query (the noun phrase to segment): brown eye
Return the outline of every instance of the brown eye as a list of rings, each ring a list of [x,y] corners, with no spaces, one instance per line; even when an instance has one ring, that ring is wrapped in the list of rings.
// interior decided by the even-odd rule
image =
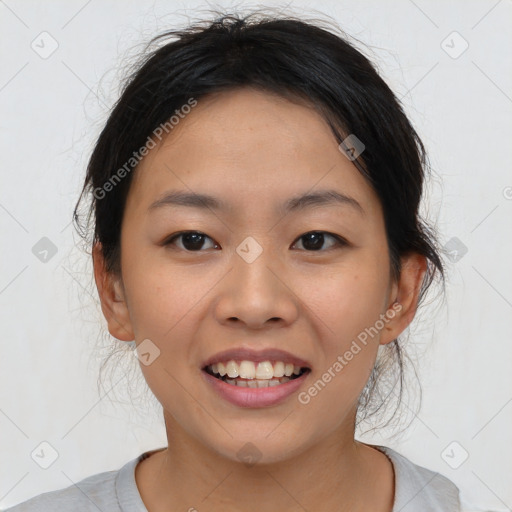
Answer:
[[[202,249],[219,248],[220,246],[213,241],[210,237],[203,233],[196,231],[184,231],[179,233],[176,233],[163,242],[163,246],[175,246],[179,249],[191,252],[201,252]],[[337,235],[322,231],[312,231],[301,235],[298,240],[302,242],[303,249],[309,252],[324,252],[333,248],[347,246],[348,244],[344,239]],[[327,249],[323,246],[329,238],[331,242]],[[209,247],[205,247],[206,240],[213,242]],[[175,243],[180,240],[179,244]]]
[[[346,246],[347,244],[345,240],[338,236],[333,234],[322,231],[313,231],[305,234],[301,236],[298,240],[303,240],[303,248],[309,252],[314,251],[320,251],[326,240],[326,237],[334,240],[335,242],[328,249],[337,246]]]
[[[213,240],[203,233],[196,231],[185,231],[173,235],[163,243],[164,246],[175,245],[175,241],[181,239],[181,246],[178,245],[178,248],[188,251],[193,252],[197,252],[204,248],[205,242],[206,239]],[[219,247],[215,243],[214,246]]]

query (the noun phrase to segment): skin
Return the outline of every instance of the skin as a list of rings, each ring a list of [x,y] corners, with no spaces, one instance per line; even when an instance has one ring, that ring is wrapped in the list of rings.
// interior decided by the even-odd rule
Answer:
[[[311,512],[324,510],[391,512],[394,496],[394,472],[390,460],[378,450],[353,439],[357,399],[368,379],[380,345],[394,340],[413,320],[426,264],[425,257],[412,253],[403,257],[400,279],[392,280],[382,209],[378,197],[350,160],[342,154],[327,124],[314,109],[270,94],[244,88],[205,97],[138,166],[127,200],[121,235],[121,275],[106,273],[99,243],[93,249],[95,279],[110,334],[123,341],[150,339],[160,349],[160,356],[140,369],[163,409],[169,447],[152,455],[136,467],[136,483],[149,512],[176,510],[268,512],[278,509]],[[357,335],[387,312],[397,300],[403,307],[307,405],[299,403],[296,393],[272,408],[241,409],[218,396],[200,375],[203,361],[218,352],[232,347],[281,348],[307,360],[313,368],[300,392],[308,388],[348,349]],[[274,208],[293,196],[325,188],[337,190],[358,200],[365,214],[347,205],[321,206],[283,215]],[[150,204],[170,189],[208,193],[229,203],[229,210],[216,212],[180,206],[147,211]],[[166,247],[162,242],[182,229],[206,233],[203,248],[187,251],[181,238]],[[252,236],[264,250],[256,260],[248,264],[235,250],[247,236]],[[302,236],[312,230],[336,234],[347,240],[345,247],[327,235],[319,251],[311,250]],[[237,458],[238,451],[249,441],[262,453],[258,463],[248,467]]]

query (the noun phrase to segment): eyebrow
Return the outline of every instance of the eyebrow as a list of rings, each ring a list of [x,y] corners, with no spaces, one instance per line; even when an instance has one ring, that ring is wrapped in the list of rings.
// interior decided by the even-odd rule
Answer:
[[[363,215],[365,215],[365,211],[359,202],[352,197],[346,195],[335,190],[320,190],[312,193],[308,193],[288,199],[284,204],[277,208],[277,211],[282,214],[300,211],[310,208],[325,206],[349,206]],[[151,211],[166,207],[179,206],[196,208],[206,210],[206,209],[226,211],[229,210],[228,204],[213,196],[206,194],[183,191],[168,191],[150,205],[147,211]]]

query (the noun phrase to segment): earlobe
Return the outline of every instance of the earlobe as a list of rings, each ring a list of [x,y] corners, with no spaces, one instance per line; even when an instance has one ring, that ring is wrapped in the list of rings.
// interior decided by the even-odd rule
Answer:
[[[92,254],[93,258],[94,274],[100,300],[102,312],[107,322],[110,334],[121,341],[133,341],[135,337],[131,325],[130,317],[120,276],[117,276],[107,271],[103,255],[101,249],[101,244],[98,242],[94,245]]]
[[[403,257],[400,275],[395,290],[396,298],[387,310],[386,315],[391,318],[382,331],[381,335],[380,344],[386,344],[397,338],[408,326],[412,321],[416,312],[422,284],[427,268],[427,262],[425,257],[416,253],[410,253]]]

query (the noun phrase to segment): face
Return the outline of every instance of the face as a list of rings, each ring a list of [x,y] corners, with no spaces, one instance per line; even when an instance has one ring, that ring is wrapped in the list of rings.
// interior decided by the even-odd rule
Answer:
[[[247,441],[258,447],[263,462],[284,460],[330,438],[353,440],[353,423],[357,400],[373,368],[379,344],[391,342],[413,318],[423,267],[419,259],[405,261],[402,279],[393,282],[380,200],[350,160],[340,150],[325,120],[310,107],[293,103],[282,98],[248,89],[205,97],[138,166],[127,200],[121,235],[121,278],[102,274],[99,252],[95,253],[96,280],[111,334],[120,339],[146,343],[148,363],[140,366],[150,388],[163,407],[168,429],[234,461]],[[239,387],[205,374],[207,362],[251,361],[276,363],[270,367],[279,375],[279,361],[308,369],[299,377],[265,388]],[[164,198],[173,192],[208,194],[220,204],[180,204]],[[289,204],[291,199],[331,191],[331,200],[306,200]],[[252,364],[230,365],[234,372],[252,371]],[[240,353],[217,355],[232,348]],[[260,372],[269,371],[266,363],[260,366]]]

